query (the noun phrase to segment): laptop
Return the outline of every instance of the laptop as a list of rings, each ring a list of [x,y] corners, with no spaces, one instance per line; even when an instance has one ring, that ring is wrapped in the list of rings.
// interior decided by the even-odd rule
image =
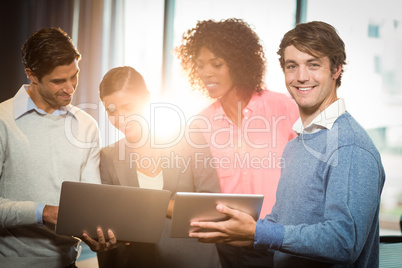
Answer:
[[[111,229],[119,241],[153,243],[158,243],[162,233],[171,192],[167,190],[156,190],[133,187],[65,181],[62,184],[56,232],[57,234],[81,237],[84,230],[93,238],[97,238],[96,232],[97,226],[101,227],[107,240],[107,230]]]
[[[179,238],[188,238],[190,231],[196,230],[196,227],[191,227],[190,222],[194,220],[207,221],[221,221],[226,219],[226,215],[219,213],[216,209],[216,205],[219,203],[223,204],[231,208],[240,210],[249,214],[256,220],[258,220],[263,202],[264,196],[260,194],[234,194],[212,193],[177,192],[173,210],[170,233],[170,237]]]

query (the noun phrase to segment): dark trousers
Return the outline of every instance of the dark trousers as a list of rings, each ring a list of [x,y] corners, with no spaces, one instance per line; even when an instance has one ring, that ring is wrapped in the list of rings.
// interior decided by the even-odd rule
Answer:
[[[130,245],[126,245],[123,243],[118,243],[117,248],[104,252],[97,253],[99,268],[130,268],[134,267],[139,268],[153,268],[157,266],[155,255],[155,250],[156,244],[140,243],[131,243]]]
[[[274,251],[265,249],[257,249],[249,247],[237,247],[228,245],[216,244],[219,255],[220,261],[223,268],[248,267],[246,268],[269,267],[274,267],[273,263],[273,259]]]

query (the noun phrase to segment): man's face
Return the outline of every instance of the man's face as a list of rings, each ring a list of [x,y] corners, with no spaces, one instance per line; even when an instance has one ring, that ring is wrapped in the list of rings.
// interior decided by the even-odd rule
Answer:
[[[231,91],[235,88],[232,79],[230,75],[229,68],[226,63],[224,59],[218,57],[208,49],[205,47],[201,47],[198,56],[196,60],[197,70],[199,76],[208,91],[209,96],[212,98],[220,98],[225,96]]]
[[[42,77],[41,82],[31,72],[27,71],[28,77],[32,82],[32,85],[30,91],[30,95],[37,107],[50,114],[61,106],[65,106],[71,103],[73,94],[74,93],[78,83],[78,74],[79,72],[78,63],[75,59],[71,64],[56,67],[52,72]]]
[[[284,55],[285,63],[284,67],[285,81],[288,91],[295,100],[298,105],[303,122],[312,120],[317,115],[332,103],[337,100],[336,87],[336,80],[339,76],[341,71],[341,66],[336,67],[334,72],[331,71],[330,62],[328,57],[317,58],[306,53],[303,53],[293,46],[288,46],[285,50]]]

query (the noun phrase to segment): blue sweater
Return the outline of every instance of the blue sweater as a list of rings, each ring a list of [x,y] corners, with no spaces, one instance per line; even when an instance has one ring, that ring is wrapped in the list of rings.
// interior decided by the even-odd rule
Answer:
[[[379,257],[379,212],[381,191],[385,180],[385,176],[379,153],[363,128],[347,112],[338,118],[331,130],[324,129],[312,134],[302,134],[290,141],[285,148],[283,155],[283,167],[277,193],[277,200],[270,215],[257,222],[254,247],[259,248],[263,247],[277,249],[275,256],[275,265],[279,267],[287,266],[306,267],[378,267]]]

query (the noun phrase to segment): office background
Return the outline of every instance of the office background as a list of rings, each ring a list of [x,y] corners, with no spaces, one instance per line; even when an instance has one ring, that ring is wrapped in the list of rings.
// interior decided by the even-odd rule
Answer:
[[[23,83],[28,83],[22,66],[20,49],[25,40],[35,31],[43,27],[60,27],[70,35],[82,55],[80,79],[73,103],[91,114],[99,122],[103,147],[120,138],[120,133],[110,126],[98,96],[98,85],[103,75],[111,68],[123,65],[130,65],[142,73],[153,96],[178,107],[188,117],[205,107],[211,101],[191,90],[172,51],[179,43],[183,33],[194,26],[198,20],[211,19],[219,20],[234,17],[243,19],[251,25],[262,40],[268,62],[266,84],[271,91],[286,92],[283,76],[276,54],[281,37],[298,22],[321,20],[334,25],[346,44],[347,58],[342,84],[338,91],[338,96],[345,98],[347,109],[369,132],[381,152],[387,176],[382,202],[381,228],[391,230],[398,227],[393,223],[402,213],[402,70],[400,64],[402,60],[402,1],[398,0],[253,0],[46,0],[9,0],[0,11],[1,60],[0,69],[0,102],[13,97]]]

